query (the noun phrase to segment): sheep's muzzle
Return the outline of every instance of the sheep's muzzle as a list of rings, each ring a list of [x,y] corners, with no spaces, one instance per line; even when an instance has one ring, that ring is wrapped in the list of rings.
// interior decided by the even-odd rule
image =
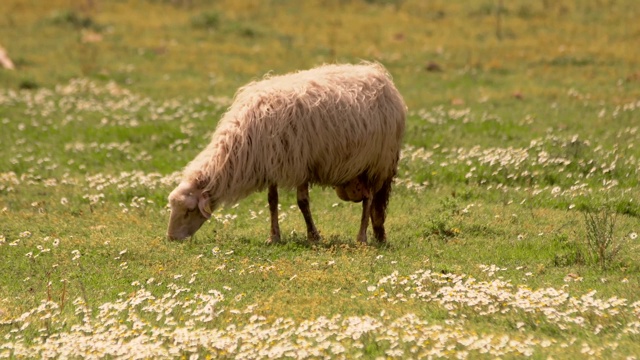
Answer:
[[[172,209],[167,232],[167,238],[170,240],[182,240],[193,235],[205,222],[207,219],[202,215],[198,209],[185,211],[181,209],[182,211]]]

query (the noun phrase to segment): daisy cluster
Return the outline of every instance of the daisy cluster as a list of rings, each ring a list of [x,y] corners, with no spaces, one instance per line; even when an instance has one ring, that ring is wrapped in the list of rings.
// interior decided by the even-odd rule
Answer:
[[[88,173],[87,168],[96,156],[133,167],[146,163],[154,158],[148,147],[161,139],[168,142],[166,149],[174,153],[183,151],[194,136],[205,135],[195,125],[211,122],[209,133],[214,130],[215,120],[224,108],[229,105],[230,99],[212,97],[182,101],[175,99],[159,101],[132,93],[113,82],[102,85],[86,79],[75,79],[64,85],[57,86],[53,89],[41,89],[30,91],[0,90],[0,107],[12,109],[12,113],[21,116],[1,118],[0,121],[9,132],[9,142],[6,147],[8,164],[17,169],[14,175],[24,180],[41,181],[44,173],[65,174],[72,172]],[[133,135],[142,127],[153,127],[169,123],[179,126],[179,131],[149,136],[142,145],[138,142],[113,140],[113,136],[103,134],[116,134],[122,129],[129,129]],[[67,141],[54,145],[39,141],[41,134],[55,135],[59,133]],[[79,134],[75,139],[67,140],[66,134]],[[12,176],[10,172],[5,172],[1,177]],[[45,152],[46,156],[38,155]]]
[[[81,297],[73,301],[73,315],[63,314],[64,304],[43,300],[40,305],[14,318],[2,319],[0,324],[11,328],[0,342],[0,358],[38,357],[44,359],[79,357],[93,359],[109,357],[127,359],[159,358],[166,359],[179,357],[193,359],[217,357],[244,359],[269,358],[355,358],[379,356],[392,359],[413,358],[475,358],[479,356],[500,357],[530,357],[553,350],[595,357],[612,355],[619,346],[615,340],[598,346],[579,341],[572,336],[551,338],[525,330],[538,322],[560,326],[585,328],[592,321],[592,331],[618,334],[610,338],[640,334],[640,302],[630,303],[622,298],[598,299],[592,292],[574,298],[562,290],[550,288],[533,290],[499,281],[480,282],[464,275],[436,274],[427,270],[419,270],[405,277],[393,273],[380,279],[375,286],[369,286],[370,298],[388,301],[390,306],[409,299],[428,301],[446,310],[451,317],[444,320],[426,320],[415,314],[392,317],[385,310],[377,314],[350,316],[339,314],[304,320],[264,316],[256,303],[236,309],[244,294],[234,294],[230,287],[199,292],[173,282],[166,285],[152,280],[131,283],[135,291],[119,294],[117,301],[100,304],[93,312]],[[468,325],[462,308],[486,316],[516,312],[537,314],[511,325],[521,331],[508,334],[501,331],[474,331]],[[485,274],[501,268],[484,267]]]
[[[401,163],[405,171],[398,183],[410,189],[422,190],[430,184],[429,180],[419,183],[412,182],[411,177],[429,168],[431,181],[435,183],[440,175],[448,179],[456,179],[460,182],[482,186],[488,189],[509,187],[527,192],[533,195],[545,194],[553,197],[566,196],[572,197],[616,189],[624,190],[637,184],[640,173],[640,159],[632,155],[628,156],[622,155],[618,145],[609,150],[599,146],[593,147],[589,140],[581,140],[577,134],[565,138],[548,133],[544,138],[532,139],[528,147],[488,147],[474,146],[470,148],[459,147],[452,148],[435,145],[430,149],[406,145],[401,153]],[[638,126],[626,130],[626,135],[638,132]],[[574,151],[590,152],[588,156],[582,155],[574,155]]]
[[[449,146],[440,142],[427,147],[406,146],[402,152],[399,184],[411,189],[421,190],[430,185],[441,182],[451,183],[456,182],[484,187],[489,189],[524,191],[528,196],[540,195],[570,198],[614,190],[624,192],[637,186],[640,175],[640,159],[634,146],[639,127],[629,121],[630,125],[605,135],[615,141],[612,145],[602,146],[600,141],[594,141],[579,134],[567,134],[554,128],[549,128],[544,135],[532,138],[526,146]],[[486,112],[478,113],[468,108],[446,108],[442,105],[429,109],[420,109],[411,113],[411,117],[418,118],[417,130],[425,130],[425,137],[441,128],[447,133],[453,128],[463,129],[470,124],[494,123],[499,127],[506,123],[501,117]],[[633,101],[622,105],[604,106],[592,115],[600,119],[605,118],[626,123],[640,107],[640,101]],[[537,121],[533,115],[527,115],[521,120],[512,122],[515,127],[526,127]],[[574,89],[567,92],[570,99],[578,96]]]
[[[114,82],[109,82],[103,85],[87,79],[72,79],[68,84],[57,86],[53,89],[41,89],[29,91],[17,91],[9,89],[0,90],[0,105],[7,106],[21,106],[25,108],[24,113],[31,119],[30,123],[18,123],[18,130],[23,131],[29,126],[36,128],[43,126],[56,128],[70,123],[87,121],[86,116],[92,114],[105,115],[99,121],[99,127],[137,127],[146,122],[204,119],[210,115],[209,111],[201,110],[202,105],[208,104],[219,110],[229,105],[231,99],[223,97],[209,97],[205,99],[198,98],[188,101],[181,101],[177,99],[158,101],[134,93],[120,86]],[[190,125],[186,125],[182,130],[188,130]],[[61,114],[65,114],[61,119],[56,116]],[[11,123],[11,119],[6,119],[5,123]]]
[[[606,327],[611,327],[623,333],[638,334],[640,322],[640,301],[631,302],[626,299],[615,297],[604,299],[596,298],[596,290],[580,296],[571,295],[566,289],[547,288],[532,289],[525,285],[515,285],[498,277],[490,280],[480,281],[473,277],[465,275],[435,273],[430,270],[421,269],[406,276],[402,276],[396,271],[382,278],[374,285],[369,286],[370,299],[382,299],[393,304],[416,300],[437,304],[446,309],[450,316],[465,318],[469,315],[494,316],[517,314],[517,319],[522,319],[526,322],[518,321],[517,328],[523,330],[527,327],[537,328],[537,324],[553,325],[562,330],[577,327],[597,334]],[[497,271],[505,271],[507,268],[498,268],[493,265],[481,267],[483,272],[491,279]]]
[[[152,190],[159,188],[170,187],[178,183],[180,179],[180,172],[175,172],[167,175],[163,175],[156,172],[146,173],[142,171],[133,171],[129,172],[121,172],[114,175],[101,173],[87,176],[84,179],[88,188],[92,190],[101,191],[108,189],[122,190],[127,189],[137,189],[144,188]]]

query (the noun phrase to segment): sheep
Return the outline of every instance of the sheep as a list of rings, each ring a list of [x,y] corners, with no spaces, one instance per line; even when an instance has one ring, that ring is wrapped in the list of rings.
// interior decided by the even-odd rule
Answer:
[[[7,52],[0,44],[0,65],[6,69],[9,70],[15,70],[15,67],[12,61],[9,57]]]
[[[364,62],[360,64],[333,64],[279,76],[266,76],[263,80],[251,82],[238,90],[232,104],[217,126],[208,146],[185,167],[181,183],[169,194],[170,216],[167,235],[170,240],[181,240],[193,235],[211,215],[213,210],[223,204],[232,204],[254,192],[266,190],[271,223],[271,228],[267,243],[275,243],[281,240],[278,218],[278,187],[297,190],[297,203],[306,223],[308,240],[315,243],[321,238],[310,212],[309,186],[333,187],[340,198],[345,201],[362,202],[362,215],[356,241],[367,244],[367,230],[370,217],[375,238],[379,242],[386,242],[384,225],[392,181],[396,174],[407,109],[403,99],[385,68],[377,63]]]

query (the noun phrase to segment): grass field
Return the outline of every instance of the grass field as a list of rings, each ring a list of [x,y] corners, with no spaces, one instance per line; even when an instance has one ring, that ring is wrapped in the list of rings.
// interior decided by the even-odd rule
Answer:
[[[265,1],[144,0],[3,0],[0,4],[0,41],[17,69],[0,72],[0,358],[521,358],[638,358],[640,353],[640,146],[635,143],[640,137],[640,9],[635,0],[478,1],[365,0]],[[280,192],[283,245],[266,246],[269,229],[266,193],[257,193],[232,206],[219,209],[191,240],[171,243],[164,238],[168,219],[167,196],[179,180],[180,170],[203,148],[238,87],[269,72],[279,74],[330,62],[379,61],[390,71],[410,110],[398,179],[394,185],[387,223],[388,245],[359,246],[355,241],[361,206],[340,201],[330,189],[311,189],[312,210],[323,239],[319,244],[309,244],[293,192]]]

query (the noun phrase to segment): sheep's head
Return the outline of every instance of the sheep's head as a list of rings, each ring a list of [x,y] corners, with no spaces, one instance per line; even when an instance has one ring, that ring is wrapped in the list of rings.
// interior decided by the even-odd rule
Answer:
[[[170,240],[181,240],[193,235],[211,216],[211,210],[212,206],[209,194],[196,185],[188,182],[181,182],[171,193],[168,198],[171,211],[167,235]]]

